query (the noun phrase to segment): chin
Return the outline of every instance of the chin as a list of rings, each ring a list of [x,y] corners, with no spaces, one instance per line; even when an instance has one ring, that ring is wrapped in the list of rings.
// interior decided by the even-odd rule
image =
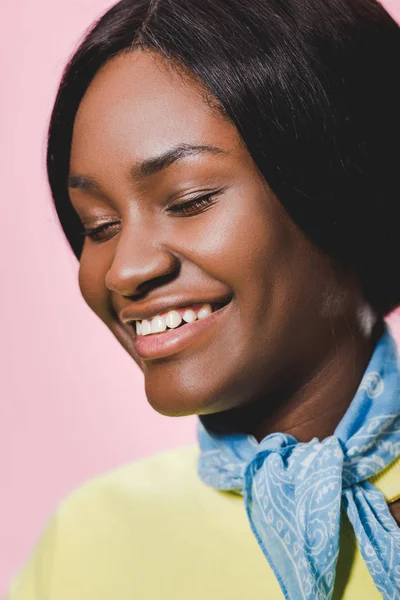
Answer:
[[[162,415],[170,417],[180,417],[198,414],[199,409],[198,404],[198,398],[194,399],[189,398],[186,396],[176,396],[170,397],[164,393],[163,395],[153,394],[146,392],[147,399],[151,407],[157,412]]]
[[[144,364],[143,371],[146,397],[151,407],[157,412],[166,416],[178,416],[201,415],[220,413],[236,407],[241,404],[249,386],[242,383],[248,380],[248,376],[244,377],[238,363],[228,364],[215,359],[207,354],[197,353],[192,355],[176,356],[168,360],[153,361]]]
[[[200,390],[198,384],[194,386],[172,385],[171,379],[168,386],[165,385],[165,380],[159,384],[158,382],[145,380],[145,393],[150,406],[157,412],[165,416],[173,417],[177,417],[218,412],[216,397],[216,395],[209,390],[202,388]]]

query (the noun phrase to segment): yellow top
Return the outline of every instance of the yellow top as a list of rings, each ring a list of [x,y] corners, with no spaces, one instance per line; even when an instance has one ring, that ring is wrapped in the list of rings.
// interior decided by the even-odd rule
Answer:
[[[78,488],[62,501],[50,518],[31,557],[12,583],[6,600],[242,600],[282,600],[283,596],[278,583],[250,528],[242,497],[234,493],[217,491],[204,484],[197,475],[198,445],[192,445],[171,450],[127,464],[113,471],[93,478]],[[382,600],[356,546],[352,530],[347,520],[343,519],[334,599]],[[400,457],[373,480],[389,502],[400,497]]]

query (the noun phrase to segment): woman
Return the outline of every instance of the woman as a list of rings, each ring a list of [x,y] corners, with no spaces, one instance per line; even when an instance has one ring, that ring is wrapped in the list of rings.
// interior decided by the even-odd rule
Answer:
[[[399,73],[400,30],[376,0],[161,0],[121,0],[94,25],[67,66],[56,99],[49,131],[48,173],[54,201],[65,235],[80,263],[79,284],[84,300],[108,327],[144,372],[147,399],[155,410],[169,416],[198,414],[198,446],[177,449],[130,464],[90,481],[68,497],[54,513],[32,557],[10,587],[9,600],[118,599],[260,599],[400,598],[400,369],[396,348],[385,317],[400,304],[398,200]]]

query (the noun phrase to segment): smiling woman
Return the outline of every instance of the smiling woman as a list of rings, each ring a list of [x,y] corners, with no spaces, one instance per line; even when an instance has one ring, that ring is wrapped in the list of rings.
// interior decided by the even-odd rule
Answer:
[[[79,262],[79,284],[82,296],[144,373],[147,400],[156,411],[171,416],[198,414],[198,445],[141,460],[88,482],[68,497],[54,513],[35,552],[10,589],[9,600],[124,599],[268,598],[273,599],[400,598],[400,387],[398,352],[385,318],[400,302],[397,165],[400,107],[399,55],[400,28],[374,0],[250,0],[244,4],[237,0],[121,0],[94,25],[65,70],[52,115],[48,147],[48,175],[57,212],[68,241]]]

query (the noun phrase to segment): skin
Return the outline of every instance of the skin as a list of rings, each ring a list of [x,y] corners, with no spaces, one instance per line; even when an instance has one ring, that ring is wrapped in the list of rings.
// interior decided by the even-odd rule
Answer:
[[[375,318],[361,293],[354,274],[339,267],[319,252],[293,223],[260,174],[237,131],[192,77],[178,70],[154,53],[138,50],[112,59],[97,72],[79,107],[74,126],[69,173],[76,178],[69,191],[72,204],[86,228],[115,223],[95,240],[86,237],[80,263],[79,284],[85,302],[101,319],[143,371],[147,398],[154,410],[169,416],[200,414],[211,427],[251,433],[259,440],[275,430],[292,434],[300,441],[330,436],[351,402],[374,349],[371,329]],[[213,331],[172,357],[143,361],[135,352],[131,327],[121,323],[118,316],[123,307],[138,311],[159,299],[177,295],[187,299],[229,296],[231,301]],[[143,160],[157,155],[180,143],[218,147],[222,152],[203,152],[178,160],[153,175],[133,177],[132,172]],[[204,210],[185,214],[171,212],[171,207],[204,193],[218,192]],[[82,185],[82,178],[91,178],[95,185]]]

